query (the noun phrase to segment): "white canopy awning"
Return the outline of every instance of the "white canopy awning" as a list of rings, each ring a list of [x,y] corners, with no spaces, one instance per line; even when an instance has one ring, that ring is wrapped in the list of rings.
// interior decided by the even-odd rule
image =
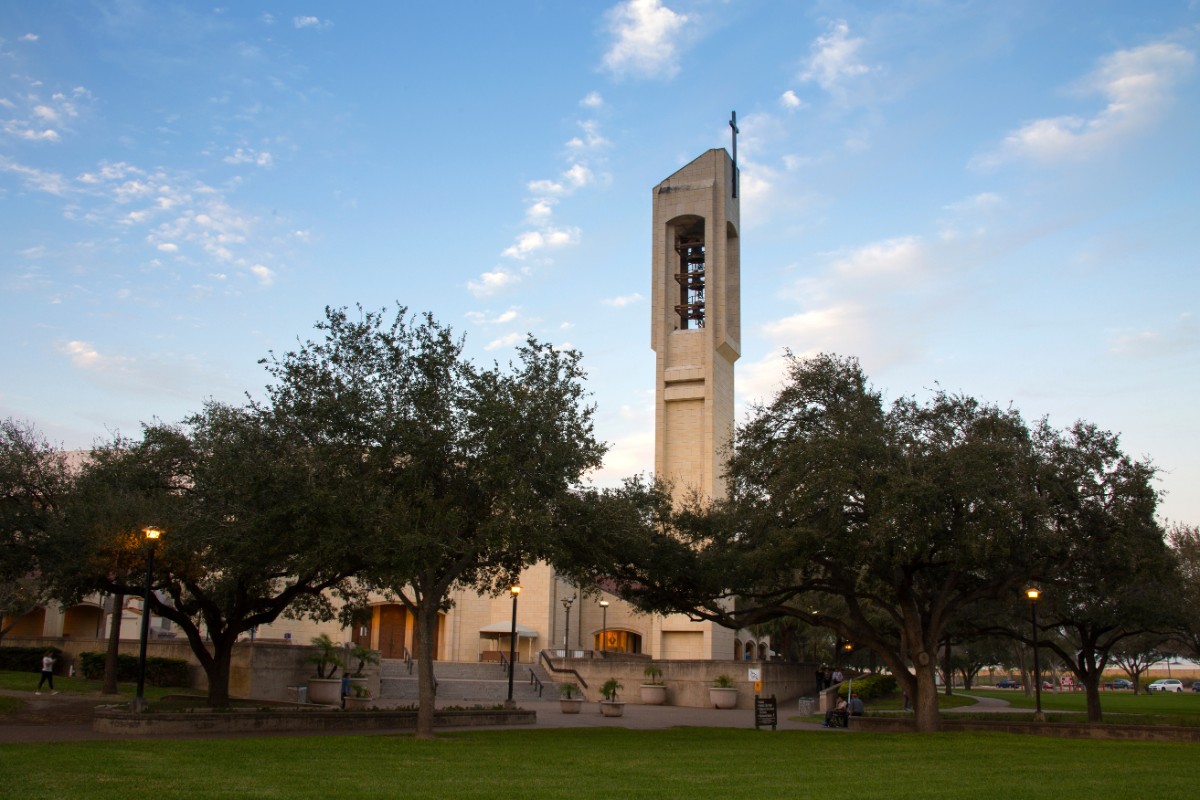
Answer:
[[[480,634],[490,637],[508,636],[512,630],[512,626],[511,622],[496,622],[480,628]],[[533,639],[539,638],[538,632],[525,626],[518,624],[516,627],[518,638]]]

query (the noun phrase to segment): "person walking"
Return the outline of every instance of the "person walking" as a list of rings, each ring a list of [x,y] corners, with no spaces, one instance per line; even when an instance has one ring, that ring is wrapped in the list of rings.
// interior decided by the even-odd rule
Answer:
[[[42,657],[41,677],[35,694],[41,695],[42,686],[48,683],[51,694],[57,694],[53,684],[53,672],[55,661],[54,655],[52,651],[46,651]]]

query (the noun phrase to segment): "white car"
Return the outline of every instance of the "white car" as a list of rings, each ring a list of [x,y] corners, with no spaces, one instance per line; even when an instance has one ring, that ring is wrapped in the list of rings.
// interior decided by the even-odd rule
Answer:
[[[1184,690],[1181,681],[1174,679],[1162,679],[1152,683],[1146,688],[1151,692],[1171,692],[1180,693]]]

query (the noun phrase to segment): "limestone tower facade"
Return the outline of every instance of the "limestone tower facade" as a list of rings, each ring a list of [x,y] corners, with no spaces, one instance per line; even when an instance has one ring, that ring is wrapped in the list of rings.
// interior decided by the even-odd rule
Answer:
[[[724,466],[733,431],[734,363],[740,355],[740,203],[734,192],[736,167],[724,149],[710,150],[656,186],[653,191],[653,268],[651,346],[656,354],[656,397],[655,474],[673,483],[677,497],[695,489],[711,499],[725,495]]]
[[[724,149],[709,150],[653,188],[653,198],[651,347],[656,354],[655,475],[671,483],[677,501],[693,491],[708,499],[726,495],[724,471],[734,426],[734,363],[740,356],[740,213],[736,164]],[[661,658],[735,658],[735,632],[709,623],[692,621],[681,614],[654,618]]]

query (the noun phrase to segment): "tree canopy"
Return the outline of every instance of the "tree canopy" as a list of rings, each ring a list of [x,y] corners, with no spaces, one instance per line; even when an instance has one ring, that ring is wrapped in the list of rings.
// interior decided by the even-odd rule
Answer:
[[[210,705],[227,706],[230,657],[238,636],[285,613],[329,619],[334,612],[330,596],[350,590],[347,580],[366,560],[358,545],[355,506],[322,451],[291,435],[267,409],[210,404],[180,425],[147,425],[139,442],[119,438],[95,451],[77,479],[56,532],[43,543],[45,574],[61,598],[76,598],[98,590],[142,596],[147,552],[141,531],[151,523],[166,531],[156,545],[153,592],[148,599],[149,610],[174,622],[182,630],[207,675]]]
[[[619,534],[563,557],[573,569],[618,582],[622,592],[649,609],[680,609],[733,627],[789,616],[831,630],[839,637],[877,652],[913,699],[918,724],[924,731],[938,728],[935,674],[937,647],[949,623],[982,601],[1013,591],[1048,556],[1053,542],[1039,485],[1042,469],[1029,432],[1017,412],[939,391],[927,403],[904,397],[887,407],[854,360],[822,355],[809,360],[788,357],[785,386],[769,404],[755,408],[738,431],[728,466],[730,497],[708,504],[699,498],[672,512],[664,489],[633,482],[606,497],[609,506],[625,523],[608,523]]]
[[[428,315],[413,318],[401,307],[390,320],[385,312],[361,312],[356,320],[344,309],[329,309],[317,328],[323,335],[267,362],[276,382],[270,390],[272,408],[281,423],[315,446],[334,448],[341,454],[339,469],[353,478],[362,519],[358,542],[371,559],[358,576],[360,583],[398,598],[415,616],[420,699],[417,735],[431,736],[434,704],[433,661],[438,614],[446,608],[451,590],[463,586],[492,593],[507,590],[524,568],[548,553],[560,507],[587,472],[599,466],[605,447],[595,440],[592,428],[593,409],[585,404],[579,354],[529,340],[509,367],[479,367],[463,356],[462,341]]]
[[[67,460],[61,449],[53,446],[29,424],[8,418],[0,422],[0,639],[26,612],[43,601],[35,545],[53,523],[68,482]]]

